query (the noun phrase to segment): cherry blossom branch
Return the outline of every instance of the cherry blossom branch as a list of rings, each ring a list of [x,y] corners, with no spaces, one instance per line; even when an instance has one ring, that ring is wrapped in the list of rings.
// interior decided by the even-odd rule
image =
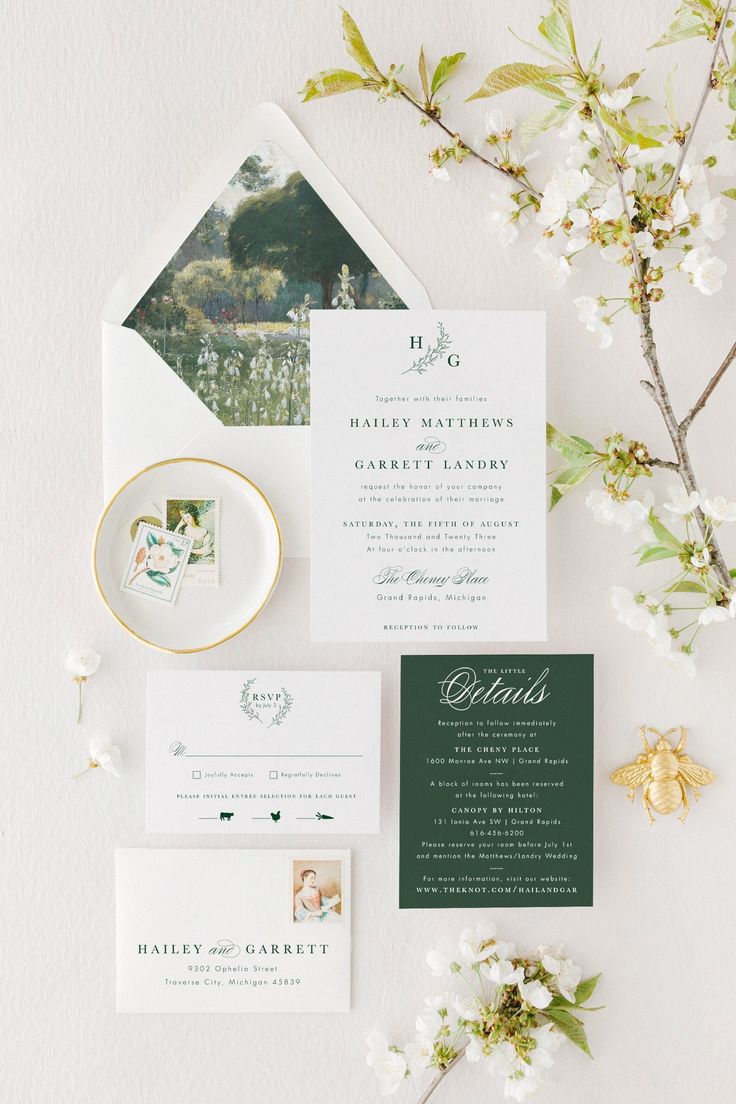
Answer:
[[[477,152],[473,147],[463,140],[457,132],[451,130],[436,114],[429,110],[412,96],[409,91],[402,87],[399,91],[399,96],[410,104],[428,120],[443,131],[448,137],[457,142],[467,154],[486,166],[494,170],[523,188],[537,199],[541,199],[541,194],[525,180],[520,178],[511,170]]]
[[[464,1046],[449,1063],[445,1068],[439,1071],[430,1084],[427,1089],[418,1100],[416,1104],[425,1104],[430,1098],[449,1072],[453,1069],[463,1056],[465,1048]]]
[[[681,147],[673,176],[672,191],[676,188],[683,165],[696,128],[700,119],[709,95],[713,87],[713,74],[725,32],[732,3],[732,0],[727,0],[723,10],[721,21],[715,41],[709,66],[707,79],[698,104],[692,123]]]
[[[677,462],[661,462],[659,466],[666,467],[678,473],[688,493],[696,492],[698,488],[686,441],[687,434],[691,420],[689,415],[681,424],[676,418],[661,368],[651,320],[651,312],[645,279],[645,268],[634,239],[634,230],[629,213],[623,175],[608,134],[596,112],[595,119],[605,152],[614,174],[623,208],[623,213],[629,222],[631,233],[630,249],[635,273],[640,286],[640,307],[638,316],[642,354],[651,374],[652,382],[643,381],[644,388],[659,408],[674,448]],[[710,547],[713,566],[721,585],[729,592],[733,584],[725,559],[709,523],[699,506],[693,512],[705,544]],[[730,363],[728,357],[704,394],[704,403]],[[691,135],[700,116],[699,112],[690,130]],[[730,0],[725,13],[730,7]],[[736,346],[733,352],[736,357]]]
[[[736,343],[735,341],[720,366],[709,382],[701,395],[681,422],[680,427],[683,433],[687,433],[695,417],[703,408],[718,384],[730,366],[736,358]]]

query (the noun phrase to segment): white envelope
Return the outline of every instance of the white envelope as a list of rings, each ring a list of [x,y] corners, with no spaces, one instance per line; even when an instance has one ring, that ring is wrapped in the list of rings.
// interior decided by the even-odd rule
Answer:
[[[126,480],[150,464],[173,457],[190,456],[216,460],[243,473],[262,489],[271,502],[282,529],[285,556],[309,556],[310,426],[224,426],[138,332],[122,324],[252,150],[264,141],[277,143],[409,308],[429,307],[427,292],[363,214],[278,106],[266,103],[255,108],[239,126],[228,145],[171,213],[146,249],[115,286],[105,308],[103,320],[103,454],[105,499],[109,499]]]

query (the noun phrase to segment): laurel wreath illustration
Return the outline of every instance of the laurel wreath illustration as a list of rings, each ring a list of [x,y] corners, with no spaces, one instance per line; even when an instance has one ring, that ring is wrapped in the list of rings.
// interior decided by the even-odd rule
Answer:
[[[254,677],[245,682],[241,691],[240,708],[249,719],[264,724],[260,712],[248,697],[250,689],[256,681]],[[279,727],[294,705],[294,697],[287,692],[286,688],[281,686],[282,700],[281,705],[266,728]]]
[[[428,347],[425,353],[421,356],[407,369],[401,374],[407,374],[411,372],[424,373],[450,348],[452,341],[442,322],[437,322],[438,335],[436,343]]]

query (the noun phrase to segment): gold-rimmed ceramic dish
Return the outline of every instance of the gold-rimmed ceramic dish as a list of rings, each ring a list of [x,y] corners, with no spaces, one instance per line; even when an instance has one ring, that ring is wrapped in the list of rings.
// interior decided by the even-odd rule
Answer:
[[[161,461],[137,473],[115,493],[100,517],[93,541],[92,568],[96,588],[106,608],[124,629],[143,644],[165,652],[184,654],[210,649],[235,636],[253,622],[267,604],[278,580],[282,558],[281,531],[268,499],[256,485],[240,472],[211,460],[185,457]],[[138,520],[158,521],[166,528],[165,500],[218,500],[219,522],[216,540],[219,575],[219,586],[182,586],[173,605],[164,605],[121,589],[122,576],[131,553],[132,534]]]

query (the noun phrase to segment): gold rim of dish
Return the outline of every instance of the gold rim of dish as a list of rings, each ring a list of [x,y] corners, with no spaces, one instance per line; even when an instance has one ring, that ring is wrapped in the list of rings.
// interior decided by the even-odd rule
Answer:
[[[233,638],[249,626],[261,613],[271,598],[280,574],[283,558],[281,529],[270,502],[262,490],[254,482],[237,470],[217,461],[195,457],[179,457],[157,462],[142,469],[123,483],[113,495],[105,507],[99,519],[95,530],[92,548],[92,572],[97,592],[106,609],[118,624],[135,639],[153,649],[170,654],[191,654],[212,649]],[[114,611],[105,594],[100,581],[97,568],[97,555],[99,539],[102,526],[113,505],[128,486],[150,471],[170,465],[180,463],[206,464],[235,475],[254,490],[264,502],[275,526],[278,542],[278,558],[273,578],[263,601],[254,614],[243,624],[227,635],[211,643],[192,648],[179,649],[166,647],[147,639],[133,629]]]

